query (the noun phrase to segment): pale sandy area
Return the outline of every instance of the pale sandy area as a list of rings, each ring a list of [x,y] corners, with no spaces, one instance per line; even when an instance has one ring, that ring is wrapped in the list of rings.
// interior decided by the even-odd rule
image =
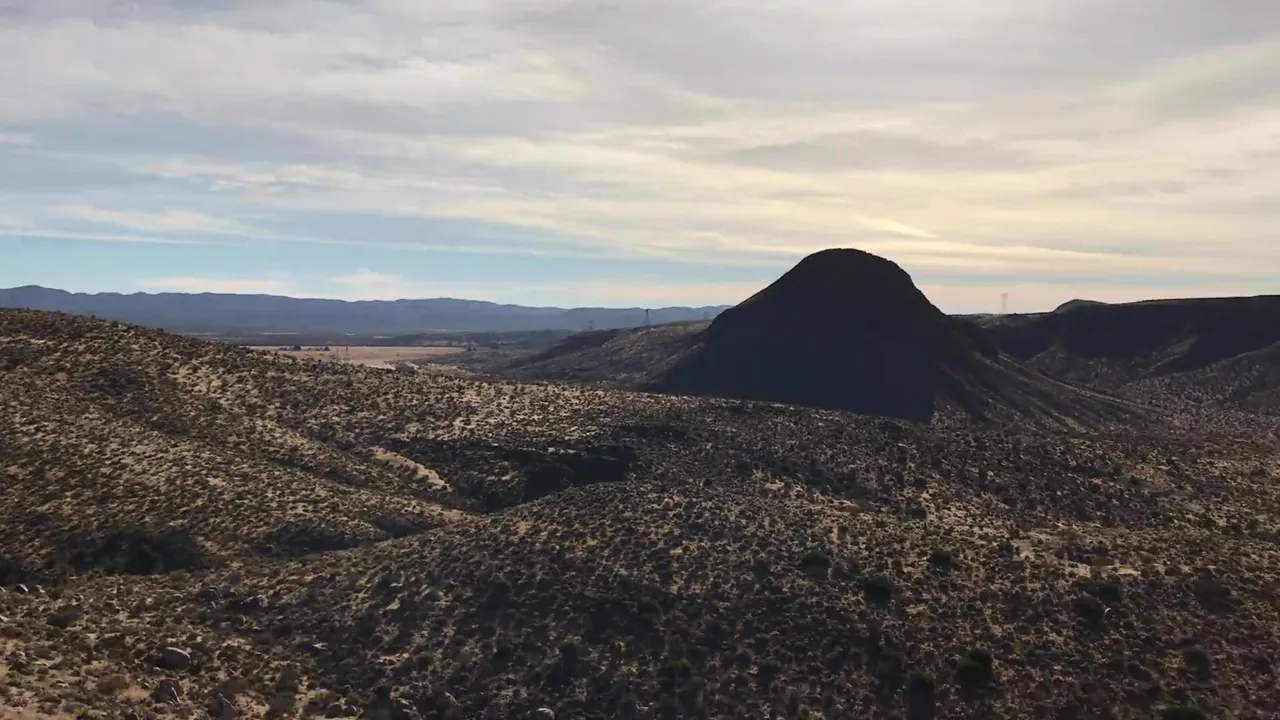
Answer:
[[[436,357],[464,352],[465,348],[456,346],[352,346],[348,348],[341,346],[332,346],[329,352],[317,347],[307,346],[300,350],[282,350],[279,345],[272,347],[254,347],[255,350],[278,353],[285,356],[306,359],[314,359],[365,365],[373,367],[391,368],[398,362]]]

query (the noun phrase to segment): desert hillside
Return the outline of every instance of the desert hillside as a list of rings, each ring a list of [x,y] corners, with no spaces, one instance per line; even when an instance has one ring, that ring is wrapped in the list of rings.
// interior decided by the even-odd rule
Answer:
[[[942,427],[792,406],[555,385],[494,382],[289,359],[103,321],[42,312],[2,311],[0,317],[1,468],[0,703],[25,713],[85,717],[697,718],[1272,717],[1280,702],[1275,663],[1280,650],[1280,465],[1273,444],[1253,436],[1179,436],[1145,426],[1099,433],[1036,430],[1035,425]]]
[[[480,357],[474,367],[486,375],[521,381],[543,381],[617,387],[626,387],[643,383],[657,369],[669,364],[693,345],[699,333],[707,328],[709,321],[665,324],[633,329],[622,329],[577,333],[545,349],[533,352],[499,354],[491,358]]]
[[[1277,416],[1280,410],[1280,296],[1259,297],[1168,300],[1113,305],[1091,304],[1074,306],[1056,313],[985,318],[977,322],[988,340],[1006,354],[1043,373],[1081,384],[1159,409],[1162,415],[1199,428],[1227,424],[1243,431],[1254,415]],[[1267,432],[1265,424],[1253,431]]]

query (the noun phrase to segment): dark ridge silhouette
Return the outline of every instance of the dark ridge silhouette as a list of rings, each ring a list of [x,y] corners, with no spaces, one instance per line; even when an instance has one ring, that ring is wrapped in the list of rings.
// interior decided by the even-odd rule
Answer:
[[[1068,312],[999,318],[984,323],[986,336],[1001,352],[1071,378],[1100,363],[1111,364],[1124,381],[1194,371],[1221,361],[1262,349],[1280,341],[1280,295],[1250,297],[1162,300],[1113,305],[1101,304],[1079,306]]]
[[[971,325],[949,317],[929,302],[904,270],[889,260],[854,249],[834,249],[812,254],[764,290],[717,317],[706,330],[693,337],[692,347],[650,376],[642,388],[668,393],[770,401],[928,422],[941,407],[953,408],[976,420],[1009,413],[1068,421],[1093,421],[1121,408],[1111,400],[1090,396],[1010,363]]]
[[[1074,299],[1066,302],[1057,307],[1053,312],[1058,313],[1066,312],[1075,308],[1106,304],[1100,301],[1084,299]]]

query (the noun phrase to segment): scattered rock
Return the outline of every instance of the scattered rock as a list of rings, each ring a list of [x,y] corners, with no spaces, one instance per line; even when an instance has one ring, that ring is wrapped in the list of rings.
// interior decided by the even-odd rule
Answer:
[[[21,651],[15,651],[8,656],[7,663],[12,671],[19,673],[25,673],[29,668],[31,663],[25,652]]]
[[[240,716],[234,703],[223,694],[214,692],[210,700],[208,709],[210,716],[219,720],[234,720]]]
[[[535,717],[539,720],[555,720],[555,713],[550,708],[542,707],[535,712]]]
[[[48,625],[61,629],[68,629],[82,616],[82,610],[78,607],[74,606],[59,610],[48,617],[46,621]]]
[[[393,701],[391,714],[392,720],[418,720],[421,716],[414,704],[404,698],[397,698]]]
[[[191,665],[191,657],[189,653],[181,649],[172,646],[162,648],[157,657],[156,664],[162,668],[181,671],[189,669]]]
[[[152,694],[153,699],[157,702],[164,704],[176,704],[181,701],[182,693],[181,685],[176,680],[169,678],[162,679]]]

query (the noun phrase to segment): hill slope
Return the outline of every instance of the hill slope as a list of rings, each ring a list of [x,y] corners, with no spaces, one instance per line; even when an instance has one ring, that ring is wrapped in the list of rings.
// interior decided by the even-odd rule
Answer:
[[[0,289],[0,307],[67,312],[101,317],[151,327],[190,333],[304,333],[405,334],[429,331],[509,332],[539,330],[585,330],[593,326],[601,329],[640,326],[646,323],[645,309],[527,307],[457,299],[435,299],[349,302],[339,300],[295,298],[265,295],[163,293],[159,294],[73,293],[39,287]],[[653,322],[673,322],[713,317],[722,307],[652,309],[650,316]]]
[[[903,270],[888,260],[855,250],[830,250],[811,255],[775,282],[705,326],[694,324],[571,337],[550,350],[485,367],[490,374],[513,379],[604,383],[672,394],[727,397],[786,403],[928,422],[939,412],[948,419],[1025,422],[1041,425],[1101,425],[1113,422],[1141,422],[1141,413],[1121,402],[1047,378],[1002,356],[971,324],[945,315],[927,300]]]
[[[1185,409],[1208,406],[1280,415],[1276,397],[1280,389],[1280,296],[1261,296],[1248,298],[1215,298],[1154,301],[1115,305],[1085,305],[1058,313],[984,318],[979,322],[988,340],[1000,350],[1045,373],[1154,404]]]
[[[1253,439],[941,429],[798,407],[559,386],[486,382],[283,359],[100,321],[41,313],[0,312],[0,405],[5,406],[2,556],[36,562],[113,533],[179,531],[206,553],[195,566],[135,567],[114,560],[27,568],[46,588],[8,586],[0,596],[0,705],[79,716],[376,716],[400,718],[532,717],[540,707],[571,718],[852,717],[1148,717],[1195,705],[1212,717],[1264,718],[1280,703],[1274,660],[1280,652],[1280,483],[1274,448]],[[341,550],[278,538],[301,520],[345,539]],[[415,520],[377,534],[382,513]]]
[[[562,382],[626,387],[641,384],[658,369],[668,364],[691,347],[699,333],[708,327],[708,321],[659,325],[650,327],[578,333],[542,351],[511,355],[502,355],[476,368],[485,374],[514,380]]]

